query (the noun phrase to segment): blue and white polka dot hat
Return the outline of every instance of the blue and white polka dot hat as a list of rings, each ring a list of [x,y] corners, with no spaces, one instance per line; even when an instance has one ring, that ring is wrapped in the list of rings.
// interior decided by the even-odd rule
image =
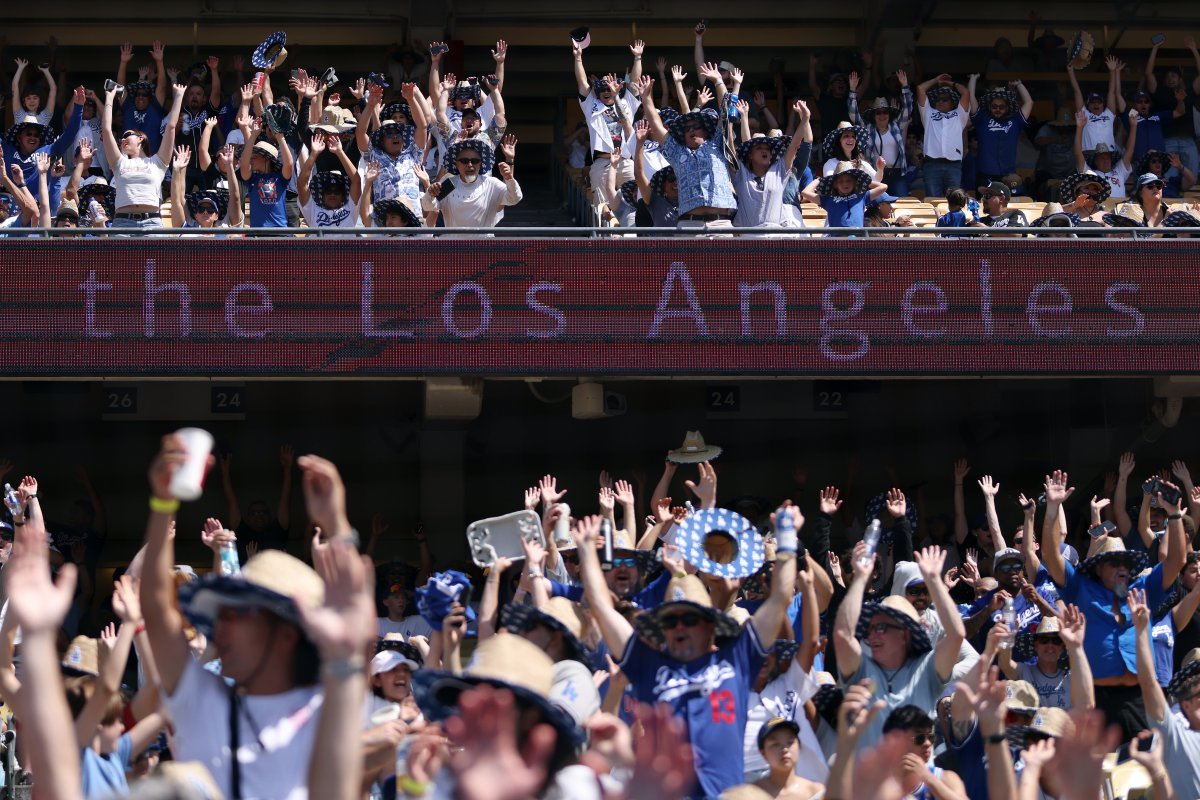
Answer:
[[[765,542],[748,519],[730,510],[717,508],[700,510],[676,525],[676,542],[683,558],[701,572],[723,578],[743,578],[755,574],[765,563]],[[725,563],[714,560],[704,546],[712,534],[729,536],[734,546],[731,560]]]
[[[287,36],[285,31],[276,31],[268,36],[265,40],[256,47],[252,54],[251,63],[255,68],[264,70],[271,66],[278,67],[286,58],[287,52],[285,47]]]

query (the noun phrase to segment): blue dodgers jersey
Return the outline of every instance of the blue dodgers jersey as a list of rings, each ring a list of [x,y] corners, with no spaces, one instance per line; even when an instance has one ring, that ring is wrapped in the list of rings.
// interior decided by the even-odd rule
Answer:
[[[708,655],[687,663],[677,661],[647,645],[634,635],[631,639],[621,664],[637,702],[649,704],[665,703],[685,722],[694,754],[694,764],[698,786],[693,792],[696,796],[715,797],[725,790],[743,782],[743,737],[747,720],[750,686],[765,659],[766,652],[752,624],[746,624],[738,637]]]
[[[254,172],[247,184],[249,197],[251,227],[287,227],[287,217],[285,204],[288,181],[279,172],[263,173]]]

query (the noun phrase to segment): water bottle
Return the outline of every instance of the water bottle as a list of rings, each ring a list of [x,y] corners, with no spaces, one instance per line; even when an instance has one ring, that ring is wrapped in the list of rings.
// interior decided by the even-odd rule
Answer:
[[[220,550],[220,576],[231,576],[240,573],[240,564],[237,549],[236,540],[235,538],[222,543]]]
[[[611,521],[606,517],[600,520],[600,534],[602,538],[601,565],[602,570],[609,571],[613,569],[613,529]]]
[[[859,565],[865,568],[872,565],[876,554],[881,536],[881,522],[877,519],[873,519],[865,532],[863,540],[866,546],[866,550],[859,558]]]
[[[4,483],[4,503],[10,514],[14,518],[22,516],[22,510],[19,498],[16,492],[9,483]]]
[[[788,507],[782,506],[775,511],[775,525],[774,529],[778,552],[785,552],[796,553],[798,545],[798,535],[793,518]]]
[[[1002,620],[1008,628],[1010,632],[1008,637],[1000,643],[1001,649],[1009,649],[1013,644],[1015,640],[1016,630],[1016,617],[1012,597],[1005,598],[1004,607],[1002,613]]]

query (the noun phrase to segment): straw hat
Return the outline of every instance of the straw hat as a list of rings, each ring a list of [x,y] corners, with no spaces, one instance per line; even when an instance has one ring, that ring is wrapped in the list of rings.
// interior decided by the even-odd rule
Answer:
[[[817,194],[828,196],[833,194],[834,187],[838,178],[843,175],[849,175],[855,178],[856,184],[852,194],[860,194],[870,191],[871,178],[866,172],[855,166],[853,162],[845,161],[840,161],[832,174],[820,178],[817,188]]]
[[[687,431],[682,446],[669,452],[666,460],[676,463],[699,463],[714,460],[721,455],[723,451],[721,447],[713,445],[707,445],[699,431]]]
[[[1123,203],[1115,208],[1112,212],[1108,212],[1103,215],[1103,222],[1112,227],[1145,227],[1145,214],[1141,206],[1135,203]]]
[[[545,625],[562,634],[566,648],[565,659],[577,661],[587,665],[592,663],[591,652],[582,641],[583,631],[583,623],[578,605],[563,597],[552,597],[546,605],[540,608],[522,603],[509,603],[500,611],[500,625],[514,634],[521,634],[538,625]]]
[[[220,607],[255,607],[265,609],[300,627],[298,604],[308,609],[315,609],[324,603],[324,584],[313,568],[281,550],[265,550],[248,560],[240,573],[228,577],[212,573],[199,580],[182,585],[179,590],[180,607],[195,627],[210,637]]]
[[[888,595],[882,601],[863,603],[855,636],[859,639],[866,639],[871,619],[877,614],[885,614],[901,624],[910,632],[909,658],[922,655],[933,649],[927,632],[922,624],[914,607],[906,598],[896,595]]]
[[[1182,692],[1188,683],[1200,674],[1200,648],[1194,648],[1185,655],[1180,668],[1175,674],[1167,687],[1167,693],[1172,696],[1178,701]]]
[[[1006,682],[1005,686],[1007,705],[1010,710],[1020,713],[1027,713],[1034,712],[1040,708],[1040,697],[1035,687],[1027,681],[1021,680],[1011,680]]]
[[[694,574],[681,577],[672,578],[668,584],[663,604],[637,617],[633,623],[639,635],[661,648],[666,642],[658,619],[667,611],[691,610],[696,611],[715,624],[716,638],[735,638],[740,632],[740,627],[734,619],[727,614],[713,607],[711,598],[704,584]]]
[[[83,675],[98,677],[99,673],[98,640],[84,636],[76,636],[71,642],[63,656],[61,666],[64,672],[70,675]]]
[[[1111,537],[1102,537],[1092,552],[1079,568],[1084,574],[1095,577],[1095,568],[1101,564],[1116,561],[1127,561],[1130,565],[1131,574],[1136,575],[1146,568],[1148,559],[1144,552],[1127,550],[1122,539]]]

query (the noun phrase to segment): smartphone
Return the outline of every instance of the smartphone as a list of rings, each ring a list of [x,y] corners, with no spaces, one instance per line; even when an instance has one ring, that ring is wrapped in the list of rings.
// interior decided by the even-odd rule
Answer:
[[[1169,505],[1177,505],[1181,496],[1180,490],[1165,483],[1160,481],[1158,490],[1162,497],[1163,502]]]
[[[1095,539],[1110,535],[1116,532],[1117,526],[1112,521],[1104,521],[1104,522],[1089,529],[1088,533],[1091,538]]]
[[[1151,37],[1152,45],[1161,45],[1165,40],[1165,33],[1158,33]]]
[[[429,51],[431,56],[434,56],[446,53],[450,50],[448,45],[444,43],[439,43],[430,46]]]
[[[299,79],[299,69],[295,69],[291,70],[291,78],[294,79]]]
[[[1156,747],[1158,738],[1158,732],[1152,732],[1150,736],[1133,740],[1137,750],[1141,752],[1150,752]]]

